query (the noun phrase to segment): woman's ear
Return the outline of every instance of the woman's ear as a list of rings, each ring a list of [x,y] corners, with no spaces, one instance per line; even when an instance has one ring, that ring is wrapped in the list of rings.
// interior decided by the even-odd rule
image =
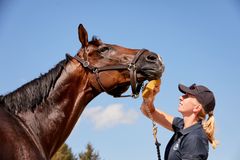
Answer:
[[[202,105],[200,104],[198,104],[194,106],[193,112],[197,114],[202,110]]]

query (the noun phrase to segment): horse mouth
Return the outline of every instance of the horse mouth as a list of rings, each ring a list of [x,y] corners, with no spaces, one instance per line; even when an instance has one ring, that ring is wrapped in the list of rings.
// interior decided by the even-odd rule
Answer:
[[[164,67],[160,68],[140,68],[142,69],[138,71],[137,74],[137,78],[138,82],[144,82],[146,80],[150,81],[152,80],[159,79],[161,78],[164,71]]]
[[[154,68],[156,69],[152,68],[144,69],[143,68],[139,71],[138,71],[136,75],[137,82],[136,86],[138,84],[142,85],[146,80],[149,81],[157,79],[159,79],[163,76],[162,75],[164,68]],[[111,95],[116,96],[114,97],[118,97],[122,94],[128,90],[131,85],[130,80],[129,82],[125,82],[121,84],[120,84],[108,92]]]

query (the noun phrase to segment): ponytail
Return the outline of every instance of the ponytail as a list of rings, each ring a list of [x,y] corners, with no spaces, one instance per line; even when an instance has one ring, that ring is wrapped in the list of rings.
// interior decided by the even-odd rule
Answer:
[[[200,110],[199,117],[199,119],[203,120],[202,125],[205,132],[207,136],[209,141],[211,144],[214,150],[215,148],[216,150],[216,147],[218,144],[217,140],[216,140],[214,135],[215,131],[215,119],[213,113],[213,111],[209,112],[208,114],[208,118],[209,119],[205,120],[206,114],[203,108],[201,112]]]

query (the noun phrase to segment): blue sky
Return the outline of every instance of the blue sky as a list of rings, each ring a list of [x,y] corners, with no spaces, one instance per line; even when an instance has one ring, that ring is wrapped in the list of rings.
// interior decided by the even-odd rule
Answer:
[[[107,43],[116,44],[130,48],[146,48],[155,52],[162,56],[166,67],[162,80],[161,91],[158,95],[154,105],[167,113],[177,116],[181,116],[177,111],[180,93],[177,88],[178,83],[189,85],[193,83],[202,84],[207,86],[214,91],[217,103],[215,112],[216,124],[216,138],[221,142],[216,150],[210,149],[209,160],[222,159],[234,160],[239,159],[240,128],[237,126],[240,109],[239,103],[240,77],[240,1],[236,0],[170,0],[166,1],[160,0],[125,0],[119,1],[101,0],[86,1],[80,0],[43,0],[39,1],[25,0],[0,0],[0,94],[5,94],[14,90],[29,81],[38,77],[41,73],[45,73],[61,60],[65,58],[65,52],[74,55],[81,46],[78,40],[77,29],[79,22],[83,24],[88,31],[89,37],[96,35]],[[66,142],[76,154],[84,150],[87,143],[91,142],[102,158],[106,160],[127,160],[134,159],[143,160],[156,159],[156,152],[151,131],[151,121],[145,118],[140,111],[141,98],[137,99],[115,99],[103,93],[92,101],[86,109]],[[158,139],[162,143],[161,150],[162,157],[166,145],[172,133],[159,126],[158,131]]]

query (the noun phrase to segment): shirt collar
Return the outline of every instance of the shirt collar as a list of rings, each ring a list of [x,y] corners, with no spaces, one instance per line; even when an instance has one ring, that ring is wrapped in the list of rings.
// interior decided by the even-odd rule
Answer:
[[[179,132],[183,135],[185,135],[189,133],[194,130],[202,127],[202,122],[200,121],[195,124],[185,129],[181,129]]]

